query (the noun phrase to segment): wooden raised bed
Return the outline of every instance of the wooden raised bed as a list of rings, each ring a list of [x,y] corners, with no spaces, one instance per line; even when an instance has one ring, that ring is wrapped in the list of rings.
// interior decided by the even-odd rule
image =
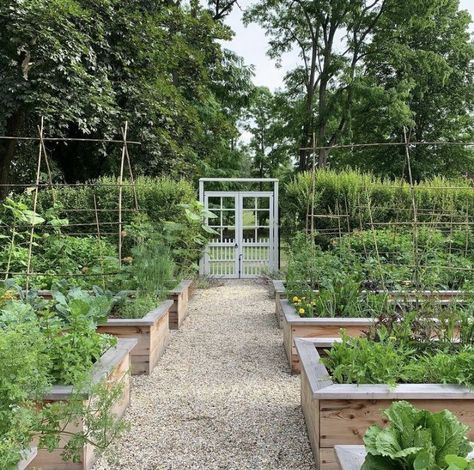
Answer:
[[[173,330],[179,329],[182,323],[188,314],[188,303],[191,296],[194,291],[194,282],[191,280],[184,280],[180,282],[176,288],[170,291],[169,298],[174,302],[170,310],[169,319],[169,328]]]
[[[323,338],[338,337],[341,329],[344,329],[349,336],[359,336],[371,326],[373,325],[375,320],[370,318],[302,318],[297,314],[295,309],[288,299],[280,299],[279,303],[283,316],[283,327],[284,345],[286,353],[292,373],[300,373],[300,360],[295,345],[295,339],[300,338]]]
[[[403,291],[390,291],[378,290],[370,291],[362,290],[361,293],[365,293],[369,292],[377,294],[382,294],[386,293],[394,299],[408,301],[413,301],[417,299],[424,298],[426,299],[433,298],[440,301],[450,301],[457,298],[461,298],[471,292],[460,290],[444,290],[434,291],[426,290],[417,292]],[[287,297],[286,284],[284,280],[273,280],[272,283],[276,301],[277,299]],[[318,293],[318,290],[314,290],[313,293]]]
[[[130,401],[130,353],[138,342],[134,339],[119,339],[117,346],[106,351],[94,367],[93,383],[97,384],[105,380],[112,385],[121,384],[122,390],[120,398],[114,406],[112,412],[118,418],[122,417]],[[45,449],[38,449],[38,453],[26,469],[59,470],[91,470],[96,458],[93,446],[89,444],[84,446],[81,457],[81,461],[77,463],[63,461],[61,455],[68,437],[64,437],[62,441],[62,447],[50,452]],[[69,400],[72,395],[72,386],[55,385],[45,398],[45,402],[53,402]],[[70,423],[66,427],[65,431],[76,432],[81,428],[82,424]],[[88,401],[90,397],[84,396],[84,402]]]
[[[163,354],[169,342],[170,335],[169,326],[169,317],[173,304],[173,300],[166,300],[160,304],[157,308],[151,311],[145,316],[139,319],[108,319],[106,323],[97,327],[97,330],[101,333],[107,333],[122,338],[135,338],[137,341],[137,345],[130,354],[131,364],[131,370],[133,375],[150,374]]]
[[[280,300],[286,298],[286,289],[283,280],[272,280],[273,291],[275,300],[275,313],[277,321],[279,328],[283,328],[283,312],[281,306]]]
[[[457,415],[460,420],[471,428],[469,439],[474,440],[474,391],[462,386],[445,384],[403,384],[393,387],[385,384],[369,385],[334,384],[325,366],[321,363],[318,348],[327,347],[327,340],[323,345],[316,339],[305,339],[301,338],[296,340],[296,347],[301,360],[301,401],[309,438],[318,470],[338,470],[334,447],[338,445],[359,445],[363,443],[363,437],[369,426],[373,424],[385,425],[386,420],[383,416],[383,410],[387,409],[393,401],[404,400],[411,402],[414,406],[438,412],[446,408]]]

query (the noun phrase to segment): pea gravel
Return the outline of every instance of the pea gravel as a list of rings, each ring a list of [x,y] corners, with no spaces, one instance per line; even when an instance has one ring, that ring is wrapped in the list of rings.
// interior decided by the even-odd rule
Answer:
[[[133,377],[132,403],[124,418],[130,423],[130,429],[108,449],[95,466],[95,470],[116,469],[144,470],[167,469],[315,469],[299,402],[299,377],[290,375],[282,343],[282,332],[277,328],[274,313],[274,303],[263,281],[226,281],[221,285],[197,291],[190,304],[189,316],[179,331],[173,333],[169,347],[151,376]]]

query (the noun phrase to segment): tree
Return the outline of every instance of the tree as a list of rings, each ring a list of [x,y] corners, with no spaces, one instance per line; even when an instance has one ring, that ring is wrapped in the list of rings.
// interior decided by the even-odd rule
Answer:
[[[365,59],[363,79],[354,111],[352,127],[354,142],[403,141],[403,126],[407,127],[412,141],[422,142],[449,141],[457,142],[472,141],[474,137],[474,45],[469,34],[470,16],[466,11],[459,11],[459,0],[417,0],[405,5],[395,2],[386,9],[384,16],[374,30],[373,39]],[[461,146],[417,146],[411,149],[412,174],[418,179],[437,174],[452,176],[474,171],[474,156],[471,149]],[[342,161],[380,173],[398,176],[407,175],[404,147],[361,150],[346,155]]]
[[[46,134],[56,136],[105,138],[120,135],[120,128],[127,119],[130,123],[130,138],[140,140],[143,145],[131,149],[135,172],[151,175],[167,174],[194,178],[223,164],[231,174],[236,169],[242,153],[234,147],[238,135],[237,122],[241,108],[251,92],[251,71],[238,57],[222,48],[220,41],[231,37],[231,30],[220,21],[230,7],[218,6],[218,18],[214,18],[209,10],[195,2],[185,6],[178,2],[141,0],[130,2],[107,0],[96,2],[85,0],[14,0],[0,4],[0,91],[4,104],[0,112],[0,132],[12,135],[36,135],[40,116],[46,116]],[[48,151],[60,177],[66,181],[83,181],[100,175],[117,173],[120,152],[113,146],[69,142],[65,143],[48,143]],[[20,151],[14,141],[0,141],[0,165],[1,183],[8,184],[12,177],[26,177],[25,169],[34,167],[32,152]]]
[[[251,160],[254,175],[260,178],[273,178],[279,176],[290,167],[290,159],[295,144],[286,136],[287,132],[286,128],[287,122],[284,118],[284,104],[281,96],[272,94],[268,88],[260,87],[255,89],[251,102],[245,117],[244,128],[251,136],[247,147]]]
[[[245,17],[246,22],[257,21],[266,29],[271,38],[269,56],[280,60],[284,53],[297,48],[303,64],[287,74],[286,81],[287,87],[295,94],[302,96],[305,104],[300,137],[300,147],[304,149],[310,145],[315,130],[318,146],[332,146],[340,139],[347,127],[353,102],[353,83],[357,67],[363,58],[372,31],[383,15],[387,0],[284,0],[277,2],[269,0],[262,0],[247,11]],[[299,159],[299,170],[308,169],[308,152],[301,149]],[[323,167],[327,164],[328,152],[322,148],[319,152],[319,166]],[[341,38],[345,38],[342,49],[338,48],[337,44]]]
[[[97,131],[100,125],[105,133],[110,130],[112,123],[110,118],[115,113],[114,92],[107,76],[107,64],[99,63],[95,50],[104,46],[103,24],[87,10],[82,8],[75,0],[17,1],[1,2],[0,10],[0,94],[3,105],[0,111],[0,131],[13,136],[23,133],[26,128],[38,124],[40,115],[45,115],[47,127],[61,133],[70,122],[74,122],[84,135]],[[0,181],[2,185],[0,195],[5,192],[17,145],[15,140],[0,142]]]

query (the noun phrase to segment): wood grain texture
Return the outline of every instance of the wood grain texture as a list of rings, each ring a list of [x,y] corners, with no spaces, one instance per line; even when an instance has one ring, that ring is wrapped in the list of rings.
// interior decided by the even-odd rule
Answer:
[[[111,386],[121,385],[121,393],[119,398],[112,408],[112,413],[118,418],[122,417],[130,401],[130,353],[137,340],[120,340],[116,348],[112,348],[104,354],[99,362],[95,365],[94,382],[99,382],[104,381]],[[93,446],[89,444],[85,445],[81,453],[80,462],[76,463],[70,462],[64,462],[61,455],[69,438],[67,435],[63,435],[60,441],[59,447],[51,452],[45,449],[38,449],[37,455],[26,468],[32,470],[42,469],[43,470],[92,470],[96,458]],[[64,394],[65,387],[60,387],[60,392],[55,394],[54,386],[52,392],[48,395],[49,399],[44,403],[67,400]],[[68,423],[64,430],[70,432],[76,432],[82,429],[83,423]],[[85,405],[90,398],[88,397],[84,401]],[[70,391],[69,398],[73,395]]]
[[[364,434],[371,425],[375,424],[384,425],[387,421],[383,414],[383,410],[387,409],[396,399],[389,399],[382,400],[355,400],[351,399],[345,400],[319,400],[320,424],[321,428],[320,447],[332,447],[339,444],[362,444]],[[436,412],[447,408],[456,415],[465,424],[471,427],[470,439],[474,439],[474,400],[430,399],[432,400],[409,400],[414,406]]]
[[[120,338],[133,338],[137,339],[137,344],[131,353],[131,370],[133,375],[150,374],[165,350],[169,342],[170,335],[169,328],[169,311],[173,304],[172,300],[168,300],[163,302],[155,309],[150,312],[141,319],[127,319],[123,322],[119,322],[114,319],[109,319],[107,324],[98,326],[98,332],[111,334]]]
[[[474,440],[474,391],[458,385],[428,384],[405,384],[390,388],[387,384],[369,385],[334,384],[321,361],[316,347],[328,344],[328,340],[299,338],[295,344],[301,359],[301,372],[302,393],[301,402],[314,455],[320,470],[337,470],[338,466],[334,451],[335,445],[359,445],[363,443],[363,437],[369,427],[374,424],[385,425],[387,421],[383,413],[395,400],[404,399],[410,402],[416,407],[430,410],[434,412],[448,409],[457,416],[459,420],[471,428],[469,439]],[[319,416],[319,424],[314,422],[313,416]]]
[[[188,314],[188,305],[190,297],[190,292],[193,288],[193,280],[186,280],[181,282],[177,287],[170,292],[170,299],[174,302],[170,309],[169,316],[169,329],[174,330],[179,329]]]

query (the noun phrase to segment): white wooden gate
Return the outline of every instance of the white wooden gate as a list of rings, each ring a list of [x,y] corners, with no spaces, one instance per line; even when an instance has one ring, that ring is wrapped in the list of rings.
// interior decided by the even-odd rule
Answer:
[[[273,182],[274,191],[204,191],[204,181],[258,182],[262,180],[247,179],[201,179],[200,184],[200,199],[208,210],[215,214],[216,218],[209,218],[206,222],[216,233],[209,242],[201,261],[200,270],[201,274],[214,277],[231,278],[254,278],[265,272],[270,272],[278,270],[278,180],[263,180]]]

